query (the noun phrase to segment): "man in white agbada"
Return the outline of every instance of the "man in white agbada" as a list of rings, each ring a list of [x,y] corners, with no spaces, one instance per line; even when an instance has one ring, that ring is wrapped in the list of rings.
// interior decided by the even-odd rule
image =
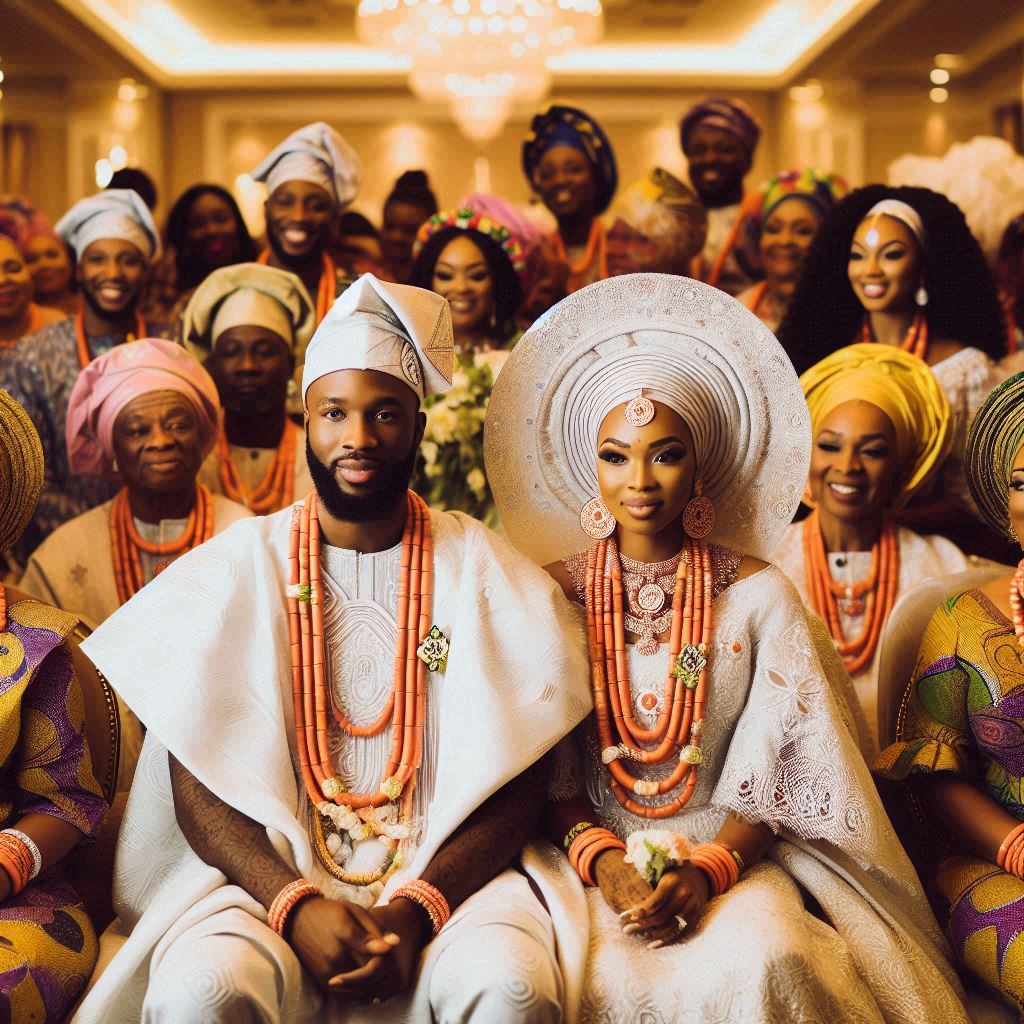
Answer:
[[[426,512],[433,539],[433,606],[428,620],[447,641],[447,660],[436,650],[423,680],[421,765],[399,796],[384,764],[410,733],[387,726],[369,738],[354,736],[351,728],[388,720],[389,697],[408,711],[395,678],[396,644],[407,643],[403,560],[405,518],[425,514],[406,489],[423,427],[420,401],[449,387],[454,349],[447,303],[427,291],[379,282],[367,274],[341,297],[309,346],[303,380],[309,460],[318,495],[309,504],[238,524],[172,565],[97,631],[84,648],[149,729],[120,835],[113,897],[119,918],[104,937],[104,970],[74,1019],[81,1022],[142,1021],[470,1020],[488,1024],[561,1020],[565,983],[555,955],[555,929],[584,910],[535,898],[525,870],[546,894],[559,889],[560,858],[525,847],[547,793],[541,757],[587,713],[589,700],[583,645],[568,603],[543,573],[474,521],[457,514]],[[307,721],[302,694],[293,702],[289,612],[316,626],[322,610],[327,699],[348,729],[331,722],[308,768],[311,729],[296,732],[294,717]],[[322,592],[301,533],[296,564],[310,564],[312,591],[289,585],[293,520],[322,535]],[[323,890],[292,905],[279,931],[270,927],[288,906],[278,897],[301,878]],[[377,811],[363,811],[355,824],[343,801],[347,794],[391,795]],[[449,923],[432,939],[438,899],[452,911]],[[569,931],[564,951],[579,973],[582,948]],[[435,901],[394,896],[409,884]],[[422,621],[412,643],[419,646],[430,626]]]

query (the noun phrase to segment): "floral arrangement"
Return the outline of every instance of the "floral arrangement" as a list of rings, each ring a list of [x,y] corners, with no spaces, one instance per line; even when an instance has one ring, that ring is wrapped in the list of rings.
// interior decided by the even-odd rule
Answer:
[[[431,507],[443,510],[461,511],[494,528],[499,523],[496,509],[483,469],[483,430],[487,407],[495,378],[509,352],[501,350],[493,350],[458,359],[451,388],[447,393],[429,398],[425,403],[426,423],[414,488]]]
[[[657,885],[665,872],[680,865],[689,859],[692,847],[689,839],[686,835],[665,830],[636,830],[627,839],[625,861],[634,865],[639,874],[653,886]]]

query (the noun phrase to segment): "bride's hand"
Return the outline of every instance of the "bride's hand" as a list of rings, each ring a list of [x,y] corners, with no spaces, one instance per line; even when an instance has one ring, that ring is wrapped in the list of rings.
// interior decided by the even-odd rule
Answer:
[[[651,942],[667,945],[680,939],[685,933],[685,927],[680,926],[680,920],[690,923],[696,920],[710,897],[710,888],[706,875],[691,863],[687,861],[663,874],[654,892],[645,900],[634,906],[632,920]]]
[[[624,850],[612,849],[599,854],[594,866],[594,874],[604,900],[616,915],[620,915],[625,911],[649,898],[653,892],[650,884],[640,876],[633,865],[626,863]]]

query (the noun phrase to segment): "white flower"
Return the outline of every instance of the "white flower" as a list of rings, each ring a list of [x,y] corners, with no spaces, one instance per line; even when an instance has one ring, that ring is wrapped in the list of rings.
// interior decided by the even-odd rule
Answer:
[[[689,859],[691,848],[690,840],[685,834],[662,830],[637,830],[628,837],[626,843],[627,851],[625,860],[635,866],[639,874],[655,886],[665,871],[677,866]]]
[[[437,460],[439,452],[439,448],[438,444],[432,441],[424,440],[421,444],[420,450],[425,462],[428,467],[432,466]]]
[[[480,468],[476,467],[467,474],[466,483],[478,498],[482,499],[486,492],[486,477]]]
[[[426,437],[440,446],[453,440],[458,421],[457,413],[444,402],[439,402],[428,409],[426,413]]]

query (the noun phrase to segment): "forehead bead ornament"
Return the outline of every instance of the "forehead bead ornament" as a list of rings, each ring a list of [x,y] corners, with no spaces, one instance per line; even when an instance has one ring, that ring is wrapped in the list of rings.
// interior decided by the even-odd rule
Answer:
[[[625,418],[630,425],[636,427],[642,427],[650,423],[655,418],[655,409],[652,401],[644,395],[644,389],[641,389],[640,393],[628,402],[625,409]]]
[[[580,522],[582,529],[592,538],[596,540],[606,539],[615,531],[616,521],[603,501],[599,496],[587,502],[581,511]]]

